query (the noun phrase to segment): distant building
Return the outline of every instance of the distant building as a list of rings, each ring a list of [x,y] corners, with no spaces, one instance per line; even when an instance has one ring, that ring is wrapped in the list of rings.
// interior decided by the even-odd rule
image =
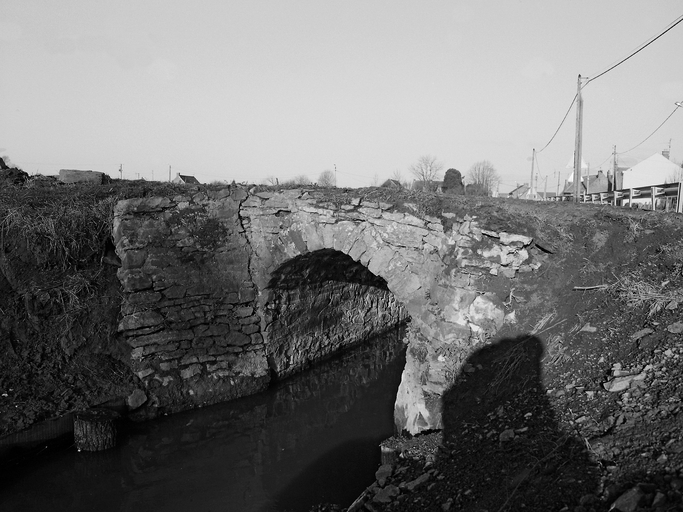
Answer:
[[[660,185],[670,181],[672,176],[676,176],[682,170],[679,166],[660,153],[656,153],[632,167],[626,170],[620,172],[617,181],[618,189],[624,189]]]
[[[518,186],[510,192],[508,194],[508,198],[529,199],[530,192],[531,190],[528,184],[524,182],[524,184]]]
[[[594,175],[590,175],[582,176],[580,185],[579,194],[595,194],[605,192],[609,192],[615,190],[615,186],[614,181],[611,175],[606,175],[601,169]],[[573,179],[565,181],[565,186],[561,195],[570,196],[574,194],[573,174],[569,176]]]
[[[177,184],[199,185],[201,183],[193,176],[187,175],[183,175],[179,173],[177,173],[175,178],[172,181],[172,183]]]
[[[398,190],[403,189],[403,187],[399,180],[393,179],[388,179],[380,186],[383,188],[389,188],[394,190]]]

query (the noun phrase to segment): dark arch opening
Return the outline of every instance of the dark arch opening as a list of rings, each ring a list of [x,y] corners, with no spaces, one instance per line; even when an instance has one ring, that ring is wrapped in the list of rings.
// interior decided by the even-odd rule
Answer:
[[[407,320],[408,315],[404,306],[389,290],[385,280],[375,275],[364,266],[342,252],[330,249],[323,249],[301,255],[287,261],[274,271],[268,284],[264,310],[266,350],[268,361],[273,377],[281,378],[302,370],[312,363],[329,357],[362,341],[384,332]]]

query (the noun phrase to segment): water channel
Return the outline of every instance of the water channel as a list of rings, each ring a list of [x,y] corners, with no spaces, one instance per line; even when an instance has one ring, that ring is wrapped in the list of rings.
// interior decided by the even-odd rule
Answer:
[[[401,327],[273,386],[265,393],[231,402],[131,425],[115,449],[94,453],[78,452],[68,442],[32,457],[17,467],[0,481],[0,511],[67,511],[71,512],[110,511],[208,511],[262,512],[307,511],[313,504],[327,502],[348,506],[373,479],[380,460],[379,442],[393,434],[393,405],[405,359]]]

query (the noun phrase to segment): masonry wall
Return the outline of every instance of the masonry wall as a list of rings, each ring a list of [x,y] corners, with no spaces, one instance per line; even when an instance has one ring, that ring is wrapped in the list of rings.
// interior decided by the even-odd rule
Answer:
[[[262,390],[268,385],[269,377],[256,300],[256,291],[248,272],[250,250],[239,219],[239,205],[247,193],[240,188],[227,188],[220,191],[209,191],[167,198],[144,198],[121,201],[115,209],[113,236],[122,265],[118,275],[123,287],[122,319],[119,327],[131,348],[131,364],[148,391],[149,405],[163,411],[178,410],[202,404],[227,400]]]
[[[413,433],[441,427],[440,398],[468,356],[479,345],[493,338],[505,323],[505,299],[511,294],[513,281],[519,273],[534,272],[542,263],[529,237],[485,229],[475,217],[441,211],[439,218],[421,213],[418,205],[382,203],[345,195],[331,197],[321,190],[252,191],[228,186],[220,191],[198,190],[171,198],[145,198],[123,201],[115,208],[114,237],[122,266],[118,274],[124,293],[120,329],[131,348],[131,364],[147,390],[148,404],[165,412],[230,399],[264,390],[272,374],[286,376],[325,356],[391,327],[409,315],[412,320],[407,360],[395,406],[396,427]]]

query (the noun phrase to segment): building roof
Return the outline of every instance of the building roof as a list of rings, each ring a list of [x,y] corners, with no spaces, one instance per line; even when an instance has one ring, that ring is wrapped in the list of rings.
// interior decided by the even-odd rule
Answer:
[[[200,184],[200,183],[194,176],[188,175],[183,175],[179,173],[177,173],[176,177],[173,181],[174,183],[195,184]]]
[[[402,189],[403,187],[399,180],[393,179],[387,179],[381,186],[381,187],[386,188],[398,189]]]
[[[582,176],[581,178],[580,193],[587,193],[591,194],[611,191],[613,187],[611,178],[605,174],[601,169],[594,175]],[[562,193],[565,194],[574,194],[574,186],[573,181],[567,181]]]
[[[508,197],[515,198],[523,198],[528,196],[530,189],[529,185],[525,183],[525,184],[520,185],[508,193]]]
[[[659,153],[657,153],[644,160],[623,172],[623,188],[632,188],[659,185],[671,180],[671,176],[680,171],[681,167],[668,159]]]

